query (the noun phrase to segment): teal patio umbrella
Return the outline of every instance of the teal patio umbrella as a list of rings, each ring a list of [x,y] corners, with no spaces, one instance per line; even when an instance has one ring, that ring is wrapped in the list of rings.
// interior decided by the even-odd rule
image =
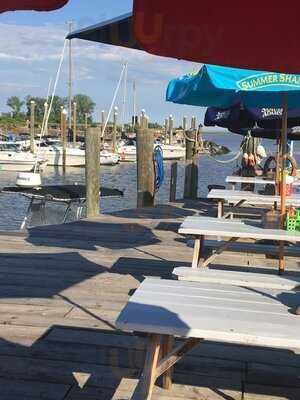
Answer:
[[[196,106],[228,108],[238,104],[241,104],[247,107],[254,107],[283,108],[282,120],[281,143],[281,178],[277,177],[280,184],[282,227],[284,223],[284,219],[286,212],[286,185],[285,162],[287,155],[287,120],[288,108],[295,108],[300,107],[300,75],[241,69],[204,64],[199,72],[184,76],[173,80],[169,83],[166,96],[167,101],[173,102],[179,104],[184,104]],[[284,269],[283,242],[281,245],[279,268],[281,273]]]

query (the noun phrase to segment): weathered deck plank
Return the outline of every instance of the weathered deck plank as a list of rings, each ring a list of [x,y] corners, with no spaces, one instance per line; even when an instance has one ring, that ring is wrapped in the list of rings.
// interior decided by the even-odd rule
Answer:
[[[36,400],[40,399],[59,400],[110,400],[124,378],[137,378],[144,359],[145,338],[115,331],[114,325],[116,317],[145,276],[170,279],[174,266],[189,266],[192,258],[192,248],[186,246],[186,240],[176,232],[180,224],[186,216],[206,214],[209,206],[200,202],[184,204],[179,203],[145,210],[130,210],[68,225],[33,229],[22,235],[0,232],[0,370],[1,400]],[[206,342],[194,350],[175,367],[175,385],[171,394],[156,390],[154,399],[173,399],[240,400],[244,382],[246,400],[293,400],[299,398],[300,352],[257,347],[252,347]],[[276,269],[276,260],[265,260],[262,256],[234,253],[228,253],[219,259],[216,268],[221,268],[224,263],[227,270],[254,265]],[[79,388],[73,373],[90,375],[87,383],[83,390]],[[300,271],[297,259],[288,259],[287,267]],[[286,396],[282,397],[279,385],[288,386]],[[130,384],[121,393],[125,395],[130,388]],[[280,374],[284,370],[282,381],[278,383]],[[263,381],[264,373],[267,384]]]

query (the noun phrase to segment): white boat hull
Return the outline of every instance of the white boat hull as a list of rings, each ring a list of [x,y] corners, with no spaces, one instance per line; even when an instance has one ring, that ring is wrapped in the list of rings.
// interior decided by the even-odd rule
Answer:
[[[48,165],[55,166],[63,166],[63,149],[60,147],[55,148],[54,146],[50,148],[41,148],[37,153],[45,159],[47,159]],[[85,167],[85,151],[80,149],[76,149],[68,148],[66,152],[66,167]],[[100,153],[100,165],[116,165],[119,161],[119,155],[115,154],[104,151]]]
[[[184,159],[185,157],[185,148],[180,146],[164,145],[159,146],[162,148],[163,152],[163,156],[164,160],[177,160]],[[125,162],[136,162],[136,147],[134,146],[124,146],[119,149],[119,151],[120,161]],[[153,146],[156,147],[157,145]]]
[[[25,172],[29,172],[33,170],[38,161],[40,171],[44,170],[48,163],[44,160],[39,158],[37,159],[33,157],[30,153],[19,153],[9,156],[9,158],[0,153],[0,171],[6,171]],[[22,159],[22,154],[24,154],[24,158]]]

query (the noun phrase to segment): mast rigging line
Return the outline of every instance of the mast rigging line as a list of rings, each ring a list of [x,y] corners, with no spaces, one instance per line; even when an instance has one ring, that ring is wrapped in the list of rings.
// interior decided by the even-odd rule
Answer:
[[[43,124],[42,129],[40,137],[40,141],[37,153],[37,157],[38,156],[38,152],[40,148],[41,140],[45,133],[45,127],[47,127],[52,110],[54,99],[56,92],[58,83],[60,76],[61,71],[65,53],[67,42],[65,39],[64,43],[58,68],[56,75],[55,83],[54,84],[49,108],[46,116],[44,126]],[[36,172],[37,166],[38,164],[37,161],[34,170],[34,172]]]
[[[104,136],[105,131],[113,109],[116,99],[118,93],[122,82],[124,73],[127,67],[127,63],[124,63],[121,72],[119,80],[115,91],[114,94],[112,102],[103,128],[102,129],[101,138],[105,137]]]

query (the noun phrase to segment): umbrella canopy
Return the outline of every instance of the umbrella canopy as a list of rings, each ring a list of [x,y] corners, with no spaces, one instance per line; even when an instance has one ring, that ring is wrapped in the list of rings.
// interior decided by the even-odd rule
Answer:
[[[268,139],[279,139],[281,134],[281,130],[279,129],[261,128],[257,127],[249,128],[240,128],[240,129],[232,127],[233,128],[227,128],[230,132],[244,136],[247,136],[250,132],[252,137]],[[287,131],[287,139],[290,140],[294,141],[299,141],[300,139],[300,131],[299,127],[294,127],[296,128],[289,128]]]
[[[225,67],[205,64],[197,74],[187,75],[171,81],[168,87],[166,96],[167,100],[175,103],[199,106],[212,106],[226,108],[239,104],[249,107],[282,107],[282,101],[283,93],[287,95],[289,107],[293,108],[300,107],[300,75],[285,74]]]
[[[148,52],[153,54],[198,62],[231,66],[243,68],[262,69],[280,72],[300,73],[300,60],[297,55],[299,50],[298,29],[298,12],[300,8],[300,3],[295,3],[286,17],[283,16],[284,5],[268,0],[263,2],[256,0],[250,2],[234,1],[213,2],[194,0],[186,0],[182,3],[171,0],[134,0],[134,30],[135,36],[141,47]]]
[[[137,49],[141,49],[134,36],[133,31],[133,20],[132,13],[129,13],[118,17],[95,25],[82,29],[73,32],[67,36],[67,39],[74,39],[74,38],[91,41],[98,42],[106,44],[119,46],[124,47]]]
[[[255,126],[266,129],[270,131],[276,129],[281,129],[283,108],[249,108],[239,105],[226,109],[215,107],[209,107],[205,114],[204,126],[217,126],[237,130],[235,129],[251,128]],[[296,108],[294,109],[289,109],[288,114],[288,119],[287,123],[289,128],[298,127],[300,126],[300,108]]]
[[[42,0],[44,1],[38,0],[5,0],[1,1],[0,8],[0,13],[3,12],[9,11],[24,10],[47,11],[58,9],[62,7],[68,3],[68,0]]]

